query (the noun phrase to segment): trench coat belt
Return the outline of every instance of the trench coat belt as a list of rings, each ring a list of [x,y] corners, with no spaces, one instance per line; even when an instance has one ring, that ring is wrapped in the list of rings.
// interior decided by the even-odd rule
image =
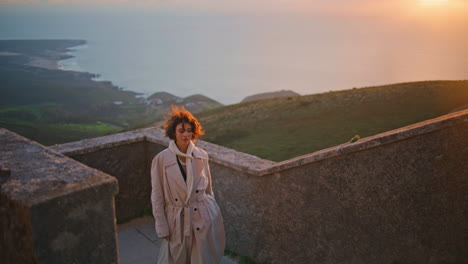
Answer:
[[[183,236],[191,236],[191,208],[182,206],[178,207],[169,205],[168,206],[169,209],[175,211],[174,219],[175,223],[175,234],[177,243],[180,244],[182,243],[182,235],[180,225],[181,227],[182,215],[182,211],[184,216],[183,222],[184,232]]]

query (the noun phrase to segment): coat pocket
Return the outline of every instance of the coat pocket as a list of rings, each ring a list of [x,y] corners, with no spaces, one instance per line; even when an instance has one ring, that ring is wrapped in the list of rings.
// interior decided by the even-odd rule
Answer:
[[[205,191],[208,185],[208,180],[206,176],[204,175],[200,175],[196,186],[195,187],[196,193],[199,193],[197,194],[202,195]]]

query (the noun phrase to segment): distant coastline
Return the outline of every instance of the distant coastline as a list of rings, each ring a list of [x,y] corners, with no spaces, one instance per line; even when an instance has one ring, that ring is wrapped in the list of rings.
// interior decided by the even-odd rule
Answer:
[[[70,48],[87,44],[86,40],[2,40],[0,43],[0,50],[4,51],[0,53],[0,55],[9,56],[16,56],[23,57],[22,60],[17,60],[18,63],[22,63],[25,65],[53,70],[62,70],[60,66],[60,62],[67,59],[75,57],[69,53],[72,51]],[[50,49],[45,48],[50,45]],[[32,45],[36,45],[36,47],[32,47]]]
[[[31,58],[31,60],[27,65],[35,67],[38,67],[53,70],[61,70],[59,66],[59,64],[60,60],[48,59],[43,58],[39,57],[35,57],[37,58]]]
[[[62,62],[76,57],[72,53],[74,50],[72,48],[88,45],[86,40],[79,39],[75,40],[69,39],[71,40],[0,40],[0,61],[19,65],[35,67],[50,70],[66,71],[75,72],[74,77],[81,74],[80,78],[88,78],[92,81],[94,81],[107,84],[114,88],[133,95],[134,96],[138,96],[142,94],[128,89],[124,91],[119,87],[115,85],[110,81],[104,81],[96,80],[101,76],[97,73],[92,73],[85,71],[79,71],[67,69],[62,66]]]
[[[94,80],[98,75],[93,73],[64,70],[60,65],[61,61],[75,57],[70,52],[70,48],[86,44],[86,40],[0,40],[0,80],[4,85],[0,86],[0,126],[8,129],[46,145],[61,143],[118,132],[154,120],[147,106],[135,97],[140,94],[132,91],[124,91],[110,82]],[[148,112],[147,116],[141,115]]]
[[[155,93],[152,98],[142,98],[140,93],[123,89],[108,81],[95,80],[100,75],[82,71],[65,70],[60,67],[60,61],[73,58],[69,48],[85,44],[85,40],[0,40],[0,95],[0,127],[8,129],[45,145],[57,144],[115,133],[125,130],[130,130],[159,121],[168,110],[172,103],[186,106],[191,112],[197,112],[212,108],[222,106],[218,102],[201,95],[194,95],[183,98],[173,96],[160,98],[160,93]]]
[[[35,57],[30,57],[31,60],[27,65],[35,67],[43,68],[53,70],[67,70],[63,64],[64,61],[72,59],[76,57],[75,55],[71,54],[74,50],[73,48],[82,46],[87,44],[88,43],[84,40],[83,39],[84,43],[79,44],[68,47],[67,50],[63,51],[57,51],[57,57],[48,58],[33,56]]]
[[[101,78],[101,73],[99,73],[103,70],[95,70],[91,71],[82,65],[81,65],[80,61],[82,56],[82,50],[85,50],[89,48],[87,39],[86,42],[82,44],[75,46],[69,47],[69,49],[66,53],[70,57],[58,61],[58,66],[59,70],[69,71],[84,72],[92,72],[94,76],[93,80],[98,81],[111,81],[111,79],[105,80]],[[114,83],[112,79],[112,83],[116,86],[120,86]],[[134,91],[137,92],[139,91]]]

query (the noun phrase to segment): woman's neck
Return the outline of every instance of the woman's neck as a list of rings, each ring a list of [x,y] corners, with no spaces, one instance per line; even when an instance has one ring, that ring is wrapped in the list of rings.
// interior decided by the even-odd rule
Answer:
[[[184,145],[180,144],[181,143],[176,142],[176,144],[178,148],[182,153],[186,153],[186,152],[188,148],[188,144]]]

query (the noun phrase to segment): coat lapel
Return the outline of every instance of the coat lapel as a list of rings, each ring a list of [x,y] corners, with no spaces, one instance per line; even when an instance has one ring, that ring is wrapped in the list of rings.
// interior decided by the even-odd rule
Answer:
[[[169,152],[169,156],[166,160],[165,158],[165,163],[164,165],[166,169],[167,170],[165,171],[170,170],[167,174],[167,176],[177,183],[179,187],[185,190],[186,190],[187,186],[186,183],[183,178],[182,174],[178,165],[176,155],[171,152]]]
[[[193,154],[194,154],[193,167],[193,173],[194,179],[193,189],[197,188],[202,178],[201,176],[201,172],[203,169],[203,160],[208,158],[207,154],[196,147],[194,147]]]

